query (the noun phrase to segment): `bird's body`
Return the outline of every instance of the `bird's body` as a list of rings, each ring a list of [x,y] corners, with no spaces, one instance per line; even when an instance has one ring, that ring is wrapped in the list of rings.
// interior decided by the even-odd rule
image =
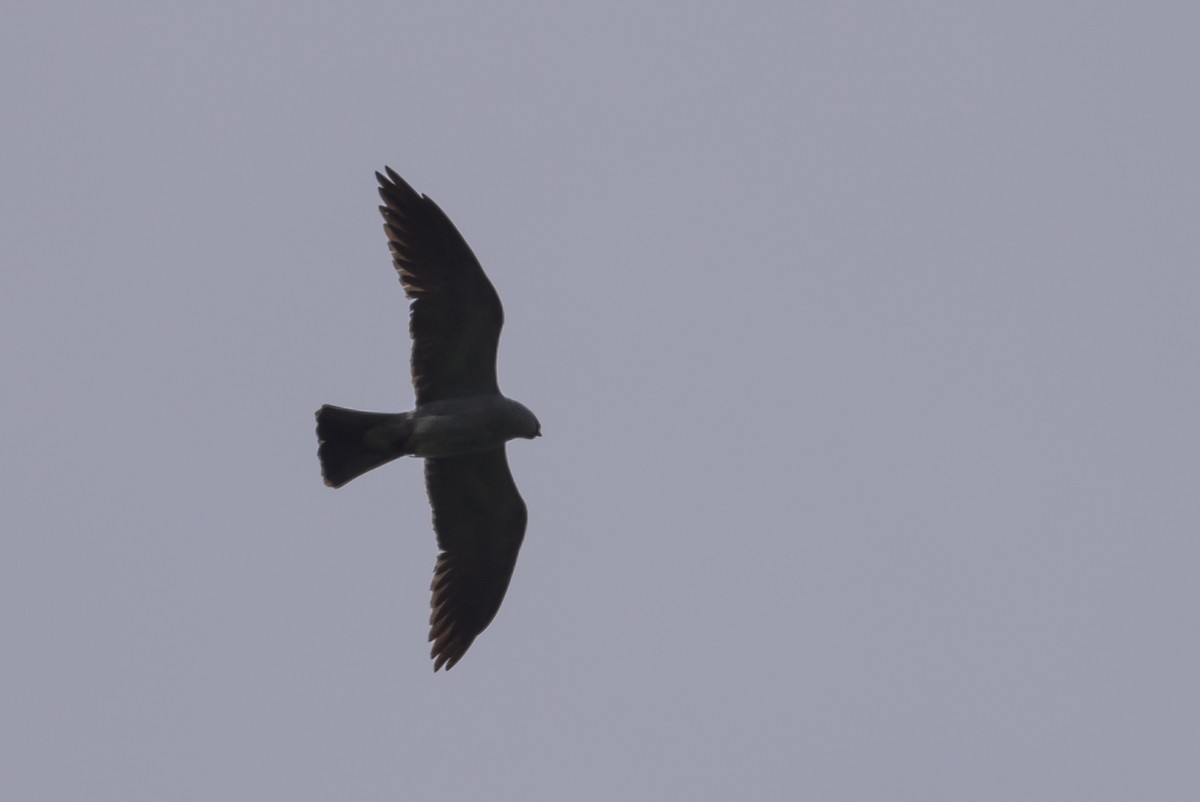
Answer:
[[[503,314],[498,296],[464,240],[441,210],[427,196],[420,196],[389,168],[386,177],[377,173],[385,206],[381,207],[393,260],[411,304],[410,331],[413,339],[412,372],[417,401],[414,411],[402,413],[370,413],[326,405],[317,412],[319,455],[326,484],[338,488],[365,472],[404,455],[426,458],[426,483],[441,551],[435,570],[431,624],[435,670],[454,665],[497,612],[507,588],[526,526],[526,509],[508,469],[504,443],[512,439],[540,436],[540,423],[526,407],[500,394],[494,364]]]
[[[412,456],[425,458],[457,456],[503,446],[509,440],[525,436],[538,427],[536,419],[530,411],[518,402],[501,396],[475,396],[440,400],[421,405],[411,412],[399,413],[365,413],[327,405],[322,418],[327,421],[339,414],[349,413],[349,417],[368,415],[379,416],[362,432],[360,444],[364,450],[375,453],[385,462],[401,456]],[[336,487],[344,484],[362,472],[349,477],[326,477]],[[367,418],[358,418],[365,424]]]

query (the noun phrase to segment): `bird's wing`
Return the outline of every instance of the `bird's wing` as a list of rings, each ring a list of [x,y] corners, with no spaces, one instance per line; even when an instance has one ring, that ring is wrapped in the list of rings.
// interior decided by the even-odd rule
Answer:
[[[499,393],[496,371],[496,354],[503,321],[502,304],[474,254],[445,213],[429,197],[420,195],[389,167],[384,175],[376,173],[384,206],[380,207],[394,263],[411,304],[410,330],[413,341],[412,370],[417,405],[448,398]]]
[[[425,459],[426,485],[433,510],[433,518],[440,549],[432,585],[431,642],[435,670],[452,667],[496,615],[508,587],[527,523],[527,509],[511,476],[504,446],[485,451],[453,457]]]

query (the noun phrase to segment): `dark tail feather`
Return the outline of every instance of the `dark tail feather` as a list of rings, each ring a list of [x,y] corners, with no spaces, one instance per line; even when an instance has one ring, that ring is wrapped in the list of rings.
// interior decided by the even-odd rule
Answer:
[[[407,441],[412,428],[405,414],[363,412],[325,404],[316,414],[319,447],[318,454],[325,483],[333,488],[341,487],[353,479],[372,469],[408,453]]]

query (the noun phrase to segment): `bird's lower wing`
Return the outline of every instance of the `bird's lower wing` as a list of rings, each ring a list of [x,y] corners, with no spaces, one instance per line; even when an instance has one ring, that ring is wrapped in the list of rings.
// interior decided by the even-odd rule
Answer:
[[[482,452],[447,458],[426,459],[426,480],[440,551],[432,585],[431,639],[435,671],[443,667],[450,668],[462,657],[476,637],[492,622],[506,593],[526,527],[527,511],[508,467],[505,446]]]

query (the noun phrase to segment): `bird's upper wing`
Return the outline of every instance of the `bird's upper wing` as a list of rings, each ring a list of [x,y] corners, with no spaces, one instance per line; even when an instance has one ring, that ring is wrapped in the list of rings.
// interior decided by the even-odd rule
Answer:
[[[508,587],[526,527],[527,511],[508,467],[505,446],[455,457],[426,459],[425,469],[427,488],[433,510],[434,525],[442,551],[438,557],[432,587],[431,639],[435,670],[452,667],[496,615]]]
[[[417,405],[446,398],[499,393],[495,358],[503,319],[502,304],[475,256],[446,214],[427,196],[420,195],[389,167],[384,176],[376,172],[384,205],[380,207],[394,263],[411,304],[410,332],[413,340],[412,371]]]

